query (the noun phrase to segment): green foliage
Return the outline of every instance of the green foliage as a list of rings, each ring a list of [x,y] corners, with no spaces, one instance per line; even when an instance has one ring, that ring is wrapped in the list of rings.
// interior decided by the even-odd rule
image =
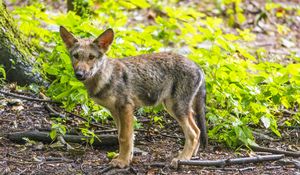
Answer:
[[[229,26],[236,27],[239,25],[243,24],[246,20],[246,18],[244,14],[243,13],[242,4],[242,0],[217,0],[216,3],[219,8],[219,9],[222,13],[223,10],[221,9],[225,9],[224,11],[228,18],[228,22]]]
[[[3,83],[3,82],[6,78],[6,72],[3,66],[1,64],[0,66],[0,84]]]
[[[81,128],[81,131],[84,136],[86,136],[85,141],[90,144],[93,144],[95,140],[95,138],[99,140],[100,141],[101,141],[98,136],[94,134],[94,132],[86,128]]]
[[[51,139],[53,140],[59,135],[65,135],[67,130],[66,131],[66,126],[61,123],[59,123],[59,120],[57,121],[58,123],[52,123],[50,135]]]
[[[73,0],[73,9],[74,7],[73,11],[77,13],[76,14],[84,18],[88,17],[92,12],[91,8],[94,4],[93,5],[93,1],[83,0]]]
[[[107,152],[107,158],[110,159],[116,158],[118,155],[116,152]]]
[[[116,32],[115,40],[108,55],[117,58],[172,49],[172,51],[183,53],[202,67],[206,73],[208,98],[207,103],[208,110],[207,117],[209,125],[209,137],[225,143],[229,146],[236,147],[242,144],[246,145],[255,143],[251,131],[252,127],[263,127],[270,130],[279,137],[278,122],[282,117],[285,110],[292,111],[289,119],[285,121],[285,125],[300,125],[300,113],[293,110],[300,105],[300,58],[291,53],[289,57],[290,62],[286,65],[265,60],[269,57],[267,50],[245,47],[241,43],[246,43],[255,39],[255,35],[248,29],[237,29],[231,33],[224,29],[227,24],[232,25],[244,23],[245,19],[240,0],[233,0],[219,1],[219,6],[226,5],[226,13],[229,18],[226,22],[217,17],[211,17],[199,12],[189,5],[175,6],[176,1],[169,1],[169,4],[161,1],[148,2],[144,0],[134,1],[128,0],[120,1],[108,0],[103,2],[90,18],[77,16],[74,12],[53,14],[45,12],[44,4],[37,3],[26,7],[18,8],[12,13],[19,16],[18,21],[21,30],[31,41],[40,52],[38,61],[42,66],[45,76],[52,82],[47,93],[51,98],[62,102],[64,107],[69,111],[81,104],[81,114],[89,119],[104,122],[110,116],[109,112],[96,105],[89,99],[86,91],[81,83],[75,79],[68,54],[59,36],[58,26],[63,25],[70,30],[77,36],[84,37],[97,37],[105,28],[112,27]],[[141,22],[133,20],[141,9],[154,7],[165,15],[157,15],[154,19],[154,23]],[[160,116],[161,106],[160,109],[144,108],[138,111],[144,114],[150,112],[154,123],[163,124]],[[86,128],[81,128],[84,135],[94,138],[94,133]],[[278,25],[277,30],[282,33],[288,32],[284,25]],[[54,124],[55,132],[64,133],[60,125]],[[265,7],[269,10],[274,8],[271,3]],[[95,140],[89,139],[88,142],[92,143]]]

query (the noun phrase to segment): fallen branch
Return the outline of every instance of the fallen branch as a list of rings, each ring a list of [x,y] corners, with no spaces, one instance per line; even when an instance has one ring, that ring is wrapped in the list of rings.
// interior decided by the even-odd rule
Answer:
[[[45,107],[50,113],[51,114],[52,114],[61,118],[66,118],[66,115],[58,112],[52,108],[49,104],[46,104]]]
[[[300,157],[300,152],[295,152],[289,151],[279,150],[272,148],[261,147],[261,146],[250,145],[250,147],[253,151],[257,151],[268,152],[275,154],[284,154],[286,156],[296,157]]]
[[[262,140],[268,140],[272,142],[277,141],[279,141],[279,139],[275,139],[267,135],[260,132],[252,131],[253,135],[257,137]]]
[[[64,136],[59,135],[57,138],[57,140],[63,144],[65,147],[66,145],[67,150],[75,150],[72,146],[67,143],[63,137]]]
[[[50,143],[54,141],[50,138],[49,132],[42,132],[34,130],[34,131],[17,132],[8,134],[7,137],[9,139],[12,141],[19,143],[25,143],[25,140],[22,138],[27,138],[31,140],[39,141],[47,143]],[[118,143],[118,141],[117,136],[113,135],[98,135],[98,137],[100,140],[100,141],[97,139],[94,140],[93,146],[108,146],[117,145]],[[86,143],[85,139],[89,139],[90,138],[86,136],[74,135],[64,135],[63,138],[66,142],[77,143],[83,144]]]
[[[114,132],[115,133],[119,130],[115,129],[109,129],[107,130],[102,130],[94,131],[95,134],[100,134],[107,133],[111,133]]]
[[[285,165],[294,165],[295,168],[300,169],[300,161],[299,160],[291,159],[293,160],[283,159],[278,161],[280,162],[278,163]]]
[[[108,166],[104,168],[100,171],[99,170],[99,174],[103,174],[113,169],[113,166],[109,165]]]
[[[7,92],[2,90],[0,90],[0,93],[5,94],[3,95],[11,96],[13,97],[22,99],[30,101],[44,102],[51,103],[58,103],[58,102],[50,100],[35,98],[30,97],[22,95],[16,94],[11,92]]]
[[[268,155],[264,156],[248,157],[240,158],[228,159],[210,160],[178,160],[178,165],[186,165],[203,166],[213,166],[222,167],[230,165],[238,164],[242,164],[255,163],[266,161],[271,161],[278,160],[284,157],[285,156],[281,154],[279,155]]]

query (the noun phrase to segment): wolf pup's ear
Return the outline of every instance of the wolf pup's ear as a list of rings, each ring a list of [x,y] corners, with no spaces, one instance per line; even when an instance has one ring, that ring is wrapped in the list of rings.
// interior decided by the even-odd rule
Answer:
[[[106,52],[109,48],[109,47],[112,43],[113,42],[114,34],[113,30],[110,28],[108,29],[104,32],[97,38],[94,41],[94,42],[99,48],[100,49],[104,51],[102,52]]]
[[[60,26],[60,35],[68,49],[72,47],[77,41],[78,43],[78,40],[65,28],[66,27]]]

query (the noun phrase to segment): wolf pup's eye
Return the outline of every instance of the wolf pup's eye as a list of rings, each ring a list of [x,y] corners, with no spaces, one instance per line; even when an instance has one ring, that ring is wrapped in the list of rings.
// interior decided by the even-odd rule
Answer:
[[[89,59],[92,60],[96,57],[93,55],[89,55]]]
[[[80,58],[79,57],[78,53],[76,53],[72,56],[76,59]]]

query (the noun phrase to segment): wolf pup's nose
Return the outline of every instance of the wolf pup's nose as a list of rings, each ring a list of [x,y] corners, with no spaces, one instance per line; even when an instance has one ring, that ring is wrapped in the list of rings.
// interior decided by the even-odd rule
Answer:
[[[76,70],[75,75],[78,80],[84,80],[84,73],[81,71],[77,71]]]

